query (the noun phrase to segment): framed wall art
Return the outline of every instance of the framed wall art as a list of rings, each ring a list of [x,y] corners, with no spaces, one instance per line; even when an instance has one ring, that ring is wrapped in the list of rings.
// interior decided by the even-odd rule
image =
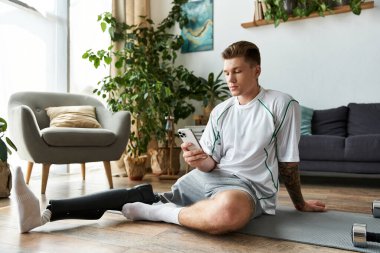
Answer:
[[[183,10],[186,14],[189,20],[188,24],[182,28],[181,34],[185,41],[181,49],[181,53],[186,53],[213,50],[213,0],[188,0],[190,1],[182,6]]]

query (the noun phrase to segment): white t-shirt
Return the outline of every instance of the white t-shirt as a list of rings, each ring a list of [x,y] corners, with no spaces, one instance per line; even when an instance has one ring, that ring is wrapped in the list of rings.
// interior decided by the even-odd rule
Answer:
[[[298,144],[300,136],[300,111],[298,102],[288,95],[275,90],[266,90],[261,87],[259,94],[247,104],[243,105],[239,104],[237,97],[233,97],[216,106],[212,112],[210,118],[200,141],[202,148],[218,163],[216,168],[230,173],[252,184],[264,212],[270,214],[274,214],[277,200],[277,193],[279,189],[278,170],[278,162],[299,162]]]

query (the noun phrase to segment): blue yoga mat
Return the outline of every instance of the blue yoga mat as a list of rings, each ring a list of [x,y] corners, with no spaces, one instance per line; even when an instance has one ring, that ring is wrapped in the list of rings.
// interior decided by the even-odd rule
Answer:
[[[333,211],[329,211],[321,213],[300,212],[290,207],[278,207],[276,211],[276,215],[263,215],[253,220],[239,232],[271,238],[323,246],[360,252],[376,252],[380,253],[380,243],[376,243],[368,242],[367,248],[358,248],[353,246],[351,236],[351,231],[353,223],[360,223],[367,224],[367,231],[371,232],[380,233],[380,219],[376,219],[372,215],[366,214],[353,213]]]

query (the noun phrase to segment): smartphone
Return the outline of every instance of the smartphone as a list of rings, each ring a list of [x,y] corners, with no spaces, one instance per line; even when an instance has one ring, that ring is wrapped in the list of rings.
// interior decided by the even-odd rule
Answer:
[[[184,128],[178,130],[179,137],[181,138],[183,142],[189,142],[193,144],[193,145],[189,147],[189,150],[202,149],[202,148],[199,142],[195,136],[192,130],[188,128]]]

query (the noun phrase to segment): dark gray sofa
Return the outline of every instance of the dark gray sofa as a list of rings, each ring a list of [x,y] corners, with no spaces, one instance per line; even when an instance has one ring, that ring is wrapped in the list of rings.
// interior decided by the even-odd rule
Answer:
[[[347,106],[343,106],[336,108],[324,110],[314,110],[311,122],[312,130],[312,135],[302,135],[299,143],[300,159],[300,171],[305,173],[309,172],[326,173],[345,173],[375,175],[380,175],[380,103],[364,104],[351,103]]]

